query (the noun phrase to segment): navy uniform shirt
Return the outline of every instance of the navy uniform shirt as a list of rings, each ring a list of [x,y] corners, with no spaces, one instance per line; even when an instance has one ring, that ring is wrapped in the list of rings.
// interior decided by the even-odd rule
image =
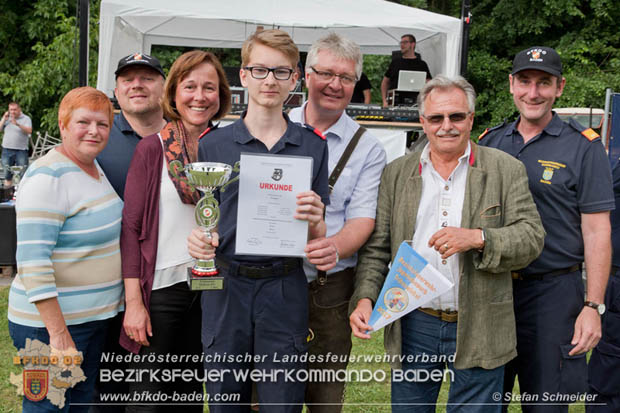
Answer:
[[[523,162],[526,168],[529,180],[529,186],[541,217],[546,233],[544,249],[540,256],[521,272],[525,274],[541,274],[569,267],[584,262],[584,246],[581,228],[581,214],[613,210],[615,205],[612,189],[610,168],[604,148],[598,136],[592,130],[587,130],[574,121],[564,123],[555,112],[551,121],[538,136],[534,137],[524,145],[524,141],[517,128],[520,117],[515,122],[490,129],[481,136],[479,144],[500,149],[514,156]]]
[[[615,160],[612,164],[612,174],[616,208],[611,214],[612,242],[613,251],[612,265],[615,266],[620,267],[620,160]]]
[[[115,115],[108,142],[103,151],[97,156],[97,160],[109,181],[121,199],[123,199],[126,178],[133,154],[137,145],[141,138],[132,128],[121,112]]]
[[[199,145],[198,160],[202,162],[220,162],[234,166],[240,159],[240,153],[273,154],[303,156],[309,156],[313,158],[313,172],[311,189],[320,196],[322,201],[325,205],[329,205],[328,176],[328,154],[326,140],[310,129],[302,127],[290,121],[287,115],[283,113],[288,125],[284,134],[276,144],[269,150],[262,142],[251,135],[243,121],[244,114],[241,119],[226,127],[217,129],[209,133],[202,138]],[[221,213],[218,228],[220,239],[216,254],[224,256],[229,260],[233,259],[242,263],[265,264],[271,261],[273,257],[235,255],[235,243],[237,220],[238,190],[239,189],[238,172],[233,171],[230,177],[231,183],[222,191],[215,191],[216,198],[219,200]]]

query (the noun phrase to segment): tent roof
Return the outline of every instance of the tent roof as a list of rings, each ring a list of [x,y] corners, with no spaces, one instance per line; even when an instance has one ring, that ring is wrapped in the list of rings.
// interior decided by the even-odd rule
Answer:
[[[458,70],[461,24],[459,19],[380,0],[265,0],[258,2],[246,0],[228,0],[224,1],[204,0],[101,0],[98,88],[111,95],[114,85],[114,71],[120,58],[134,52],[150,53],[151,46],[157,44],[177,46],[230,48],[240,48],[244,40],[260,26],[279,28],[288,32],[302,51],[307,51],[312,43],[328,31],[335,31],[353,40],[360,45],[364,53],[375,54],[390,54],[394,50],[398,50],[398,41],[403,34],[411,33],[417,37],[416,51],[420,52],[433,73],[457,74]]]

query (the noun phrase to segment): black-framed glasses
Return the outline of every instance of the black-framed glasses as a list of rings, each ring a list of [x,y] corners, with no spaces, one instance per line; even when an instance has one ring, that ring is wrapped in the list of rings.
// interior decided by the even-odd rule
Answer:
[[[451,123],[459,123],[465,121],[471,112],[456,112],[447,115]],[[429,115],[431,116],[422,115],[423,118],[427,120],[431,124],[436,125],[443,124],[445,116],[442,114],[437,114],[435,115]]]
[[[310,68],[317,76],[321,81],[330,82],[336,77],[340,78],[341,83],[346,86],[350,86],[355,84],[357,82],[357,78],[346,74],[335,74],[331,72],[327,71],[320,71],[311,66]]]
[[[276,80],[289,80],[294,71],[293,69],[287,68],[278,67],[270,68],[259,66],[247,66],[242,69],[250,71],[252,77],[256,79],[263,79],[267,78],[270,72],[273,72],[274,76]]]

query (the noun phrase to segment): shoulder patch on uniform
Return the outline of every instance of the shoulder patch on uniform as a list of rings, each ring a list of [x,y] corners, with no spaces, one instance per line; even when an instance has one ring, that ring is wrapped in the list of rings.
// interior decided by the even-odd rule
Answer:
[[[586,128],[581,124],[571,117],[568,121],[569,125],[583,136],[590,141],[592,141],[600,137],[600,135],[590,128]]]
[[[201,139],[210,132],[218,128],[219,126],[219,122],[215,124],[210,126],[200,135],[198,139],[200,140]]]
[[[504,126],[505,126],[506,122],[504,122],[501,124],[490,128],[486,128],[484,132],[483,133],[479,135],[478,140],[479,141],[490,132],[501,128]]]
[[[487,135],[489,131],[489,127],[488,129],[487,127],[483,133],[479,135],[478,140],[479,141],[486,135]]]
[[[601,136],[592,129],[593,128],[589,128],[585,130],[580,133],[590,141],[592,141],[600,137]]]
[[[321,132],[321,131],[314,127],[308,124],[304,124],[304,127],[309,130],[311,131],[318,136],[323,140],[326,140],[326,138]]]

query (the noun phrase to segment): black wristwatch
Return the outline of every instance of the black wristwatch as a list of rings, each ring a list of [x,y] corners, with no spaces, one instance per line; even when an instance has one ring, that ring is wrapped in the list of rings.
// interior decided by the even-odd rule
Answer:
[[[598,315],[603,315],[605,312],[606,308],[605,304],[598,304],[594,302],[590,301],[585,301],[583,306],[587,306],[595,309],[600,314]]]

